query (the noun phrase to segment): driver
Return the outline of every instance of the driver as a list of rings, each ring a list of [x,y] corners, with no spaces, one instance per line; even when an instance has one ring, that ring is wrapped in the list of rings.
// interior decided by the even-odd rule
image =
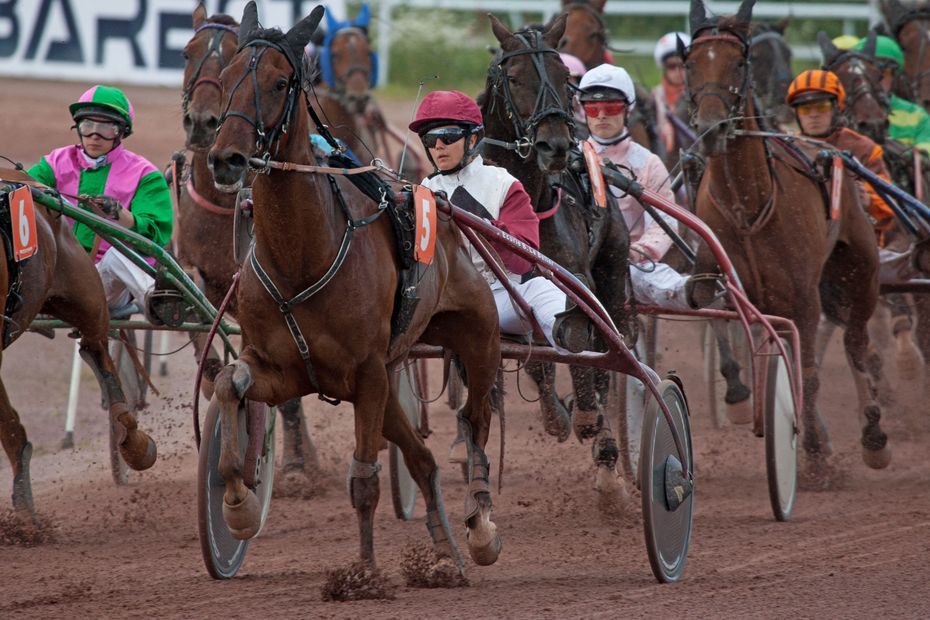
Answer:
[[[169,188],[163,176],[154,165],[141,156],[126,149],[121,142],[133,131],[134,109],[124,93],[115,87],[98,85],[86,91],[69,109],[75,124],[79,143],[55,149],[28,170],[29,174],[38,181],[68,196],[81,195],[83,207],[163,246],[169,242],[173,226],[173,213]],[[79,243],[93,256],[103,283],[109,309],[121,308],[131,303],[146,307],[146,294],[154,288],[154,279],[83,224],[75,221],[73,231]]]

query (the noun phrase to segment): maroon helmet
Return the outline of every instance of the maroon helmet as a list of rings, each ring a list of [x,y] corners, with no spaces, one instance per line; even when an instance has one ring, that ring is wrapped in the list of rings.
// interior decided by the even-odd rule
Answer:
[[[476,129],[481,129],[483,122],[481,111],[473,99],[460,91],[433,91],[426,96],[419,106],[415,119],[409,124],[409,129],[416,133],[435,125],[444,124],[466,124],[471,125]]]

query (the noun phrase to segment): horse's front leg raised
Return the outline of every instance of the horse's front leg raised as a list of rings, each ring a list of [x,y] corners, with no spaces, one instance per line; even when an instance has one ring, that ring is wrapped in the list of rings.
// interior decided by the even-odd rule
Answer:
[[[567,406],[559,397],[556,391],[555,384],[556,369],[554,364],[543,362],[528,362],[525,366],[525,370],[528,376],[533,380],[537,387],[538,398],[542,415],[543,426],[547,433],[557,438],[560,443],[567,440],[571,432],[571,415]]]

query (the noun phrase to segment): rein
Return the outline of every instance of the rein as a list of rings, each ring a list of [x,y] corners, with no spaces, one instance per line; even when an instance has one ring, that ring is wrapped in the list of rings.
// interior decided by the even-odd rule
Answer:
[[[222,86],[218,79],[209,77],[199,77],[206,60],[215,54],[219,57],[220,70],[224,69],[227,64],[224,60],[222,52],[222,42],[227,33],[238,37],[239,29],[233,26],[210,22],[203,24],[195,30],[194,37],[204,30],[215,30],[211,37],[206,53],[199,60],[193,75],[182,93],[182,110],[186,114],[194,93],[198,87],[205,84],[214,86],[222,94]]]
[[[193,182],[193,175],[188,177],[185,187],[188,194],[194,202],[208,212],[228,217],[234,215],[234,208],[226,207],[217,204],[210,201],[196,191]]]
[[[543,46],[540,32],[535,29],[513,34],[524,47],[514,51],[500,54],[490,70],[492,92],[503,97],[505,114],[512,124],[517,140],[510,142],[485,137],[483,141],[489,144],[514,151],[522,160],[527,160],[531,155],[539,124],[549,117],[555,117],[565,123],[574,137],[574,127],[572,113],[564,107],[562,101],[545,68],[543,54],[559,54],[556,49]],[[529,55],[540,82],[540,88],[536,95],[533,111],[528,119],[523,119],[516,108],[504,66],[509,59],[525,55]],[[494,96],[491,101],[490,111],[494,110],[498,103],[498,97]]]

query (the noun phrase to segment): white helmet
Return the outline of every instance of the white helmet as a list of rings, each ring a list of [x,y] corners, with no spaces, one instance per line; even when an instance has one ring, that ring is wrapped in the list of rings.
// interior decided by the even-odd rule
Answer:
[[[669,55],[679,55],[676,38],[680,38],[685,46],[690,45],[691,39],[687,33],[683,32],[669,32],[662,36],[658,41],[655,47],[653,56],[657,67],[661,69],[663,66],[663,62]]]
[[[631,77],[625,69],[609,64],[602,64],[586,72],[579,84],[580,94],[579,99],[583,101],[604,100],[612,98],[607,91],[611,90],[616,91],[627,100],[628,109],[632,109],[636,101],[635,87]]]

